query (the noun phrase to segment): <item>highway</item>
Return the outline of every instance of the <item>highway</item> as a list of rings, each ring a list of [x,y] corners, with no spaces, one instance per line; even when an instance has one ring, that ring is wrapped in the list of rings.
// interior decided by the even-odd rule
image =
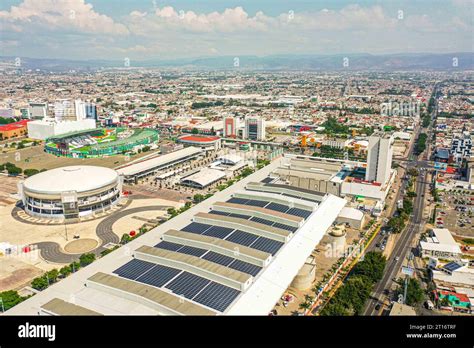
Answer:
[[[407,157],[415,160],[406,162],[407,169],[414,167],[418,169],[419,174],[416,181],[416,195],[413,206],[413,213],[410,217],[407,228],[401,233],[387,262],[383,277],[375,286],[370,299],[368,300],[364,309],[363,315],[379,315],[383,308],[381,305],[378,311],[375,308],[377,304],[384,304],[386,289],[390,292],[394,278],[396,278],[404,262],[407,258],[411,249],[410,246],[423,225],[424,194],[426,190],[426,178],[427,170],[431,168],[428,159],[429,155],[423,154],[429,154],[430,148],[428,139],[428,145],[426,150],[416,158],[413,154],[414,146],[413,144]],[[431,123],[427,130],[419,128],[416,137],[418,137],[421,131],[427,133],[430,140],[431,138]],[[435,105],[432,116],[432,121],[436,118],[437,108],[437,99],[435,99]],[[397,194],[396,202],[400,197],[406,183],[404,183]],[[374,242],[368,250],[374,250]],[[392,207],[392,211],[389,216],[393,214],[394,207]],[[379,241],[383,236],[378,236]],[[436,86],[434,93],[436,95]]]

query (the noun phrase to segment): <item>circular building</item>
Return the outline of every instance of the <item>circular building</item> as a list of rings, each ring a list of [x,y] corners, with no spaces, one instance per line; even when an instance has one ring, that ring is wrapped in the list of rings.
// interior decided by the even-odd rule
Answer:
[[[64,219],[77,218],[108,210],[120,200],[122,185],[122,179],[115,170],[103,167],[79,165],[80,166],[71,166],[54,169],[39,173],[27,179],[19,185],[19,190],[25,210],[30,215],[53,219]]]
[[[221,141],[220,137],[216,136],[210,136],[190,135],[186,135],[179,137],[177,141],[185,146],[191,146],[199,148],[203,150],[217,150],[221,148]]]

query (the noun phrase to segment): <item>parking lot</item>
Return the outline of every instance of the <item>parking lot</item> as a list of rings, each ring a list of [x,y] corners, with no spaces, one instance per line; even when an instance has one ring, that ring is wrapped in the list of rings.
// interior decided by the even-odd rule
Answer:
[[[470,191],[458,189],[453,189],[455,190],[440,192],[440,197],[441,201],[438,203],[442,206],[436,209],[436,213],[434,225],[439,228],[447,228],[456,235],[470,237],[474,237],[474,194]]]

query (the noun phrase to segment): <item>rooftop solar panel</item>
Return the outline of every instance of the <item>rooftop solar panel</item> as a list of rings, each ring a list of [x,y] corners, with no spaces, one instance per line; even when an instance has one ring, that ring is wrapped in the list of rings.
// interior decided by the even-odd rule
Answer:
[[[191,299],[200,291],[207,285],[212,281],[187,272],[184,272],[181,274],[168,284],[165,287],[173,291],[175,294],[184,296],[185,297]]]
[[[183,245],[166,241],[162,241],[154,246],[157,248],[159,248],[172,251],[178,251],[181,247],[182,249]]]
[[[183,248],[179,249],[179,252],[182,253],[198,257],[200,257],[207,252],[207,250],[190,246],[183,246]]]
[[[205,224],[193,222],[183,228],[182,227],[182,231],[186,231],[187,232],[201,234],[213,226]]]
[[[238,230],[236,230],[229,236],[225,239],[227,240],[241,245],[248,246],[254,242],[258,237],[256,235]]]
[[[289,231],[294,232],[299,228],[297,227],[291,226],[275,222],[273,225],[273,227],[284,229]]]
[[[449,263],[443,266],[443,268],[447,270],[452,272],[453,271],[462,267],[462,266],[455,262],[449,262]]]
[[[203,233],[201,234],[205,235],[218,238],[223,239],[229,235],[233,230],[233,229],[217,226],[212,226],[211,228],[207,230]]]
[[[265,206],[266,209],[269,209],[280,212],[285,213],[289,208],[288,206],[281,204],[272,202]]]
[[[238,198],[234,197],[230,199],[226,202],[232,203],[239,204],[245,204],[248,200],[249,199]]]
[[[262,268],[256,265],[250,264],[250,263],[239,260],[236,259],[235,261],[231,263],[228,267],[254,276],[256,276]]]
[[[227,216],[231,214],[227,212],[218,211],[214,210],[212,210],[208,213],[212,214],[219,215]]]
[[[247,215],[232,213],[228,216],[233,217],[245,219],[247,220],[251,218],[251,216]]]
[[[252,221],[263,224],[270,226],[271,226],[275,223],[274,222],[269,220],[254,216],[254,217],[251,218],[251,222]]]
[[[120,276],[128,279],[132,279],[132,280],[137,278],[145,272],[151,269],[155,264],[137,259],[133,259],[120,267],[113,272]]]
[[[143,283],[157,287],[161,287],[171,280],[181,272],[181,270],[161,265],[156,265],[147,272],[143,274],[135,280]]]
[[[270,253],[273,255],[282,247],[284,243],[273,240],[263,237],[259,237],[254,243],[250,245],[250,247],[259,250]]]
[[[254,206],[263,207],[269,203],[267,201],[253,200],[249,200],[244,204],[247,205]]]
[[[211,251],[210,251],[201,258],[221,265],[226,266],[227,266],[235,260],[234,258],[224,255]]]
[[[238,290],[219,284],[220,283],[211,282],[208,286],[201,291],[197,296],[193,298],[193,301],[200,303],[206,306],[219,311],[224,312],[227,308],[234,300],[238,296],[240,292]]]
[[[313,212],[297,208],[291,208],[285,213],[292,215],[302,217],[305,219],[307,219],[312,213]]]

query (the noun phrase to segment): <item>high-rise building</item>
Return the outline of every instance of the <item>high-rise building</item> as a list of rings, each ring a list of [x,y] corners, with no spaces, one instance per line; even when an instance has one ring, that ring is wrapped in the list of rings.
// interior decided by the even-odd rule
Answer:
[[[46,118],[48,115],[48,103],[31,102],[26,110],[26,113],[23,113],[22,116],[24,118],[40,120]]]
[[[367,151],[368,154],[367,161],[366,175],[365,180],[371,182],[377,182],[383,184],[390,178],[393,153],[393,144],[394,140],[392,136],[386,136],[374,135],[369,137],[369,143]]]
[[[224,116],[223,119],[223,133],[224,137],[235,138],[237,135],[237,120],[235,117],[231,116]]]
[[[54,105],[54,118],[58,121],[63,121],[70,120],[74,121],[77,120],[76,115],[76,103],[71,101],[67,99],[62,99],[57,101],[56,101]]]
[[[244,138],[250,140],[265,140],[265,119],[262,118],[257,116],[249,116],[245,118]]]

